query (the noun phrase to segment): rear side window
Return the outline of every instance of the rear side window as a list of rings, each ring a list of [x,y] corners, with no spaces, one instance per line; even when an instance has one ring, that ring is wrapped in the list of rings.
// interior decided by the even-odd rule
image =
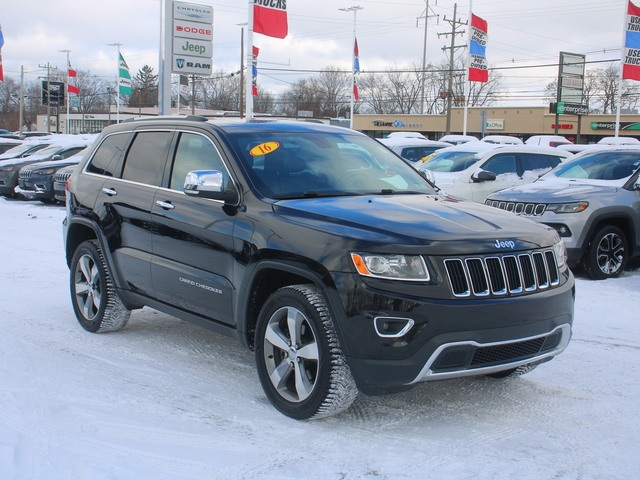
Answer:
[[[525,153],[522,153],[520,156],[522,162],[523,170],[526,171],[548,169],[557,165],[559,161],[557,157],[549,156],[545,154]],[[552,163],[552,159],[556,159],[555,163]]]
[[[86,170],[91,173],[113,177],[119,175],[121,157],[130,138],[130,134],[116,134],[106,137],[97,149]]]
[[[167,156],[173,136],[173,132],[140,132],[135,137],[130,148],[125,161],[122,177],[123,179],[139,183],[156,186],[160,186]]]
[[[516,173],[516,159],[515,154],[505,154],[507,153],[495,155],[484,163],[481,168],[484,170],[492,172],[497,175],[509,173]]]

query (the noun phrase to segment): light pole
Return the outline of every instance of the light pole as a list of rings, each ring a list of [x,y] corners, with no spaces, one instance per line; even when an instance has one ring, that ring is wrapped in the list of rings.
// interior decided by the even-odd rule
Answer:
[[[240,87],[239,104],[240,118],[243,118],[244,114],[244,105],[243,96],[245,88],[244,85],[244,28],[247,24],[247,22],[243,22],[236,25],[241,26],[241,39],[240,62]],[[251,46],[248,47],[251,48]]]
[[[117,58],[118,74],[116,77],[116,87],[115,91],[116,99],[116,123],[119,124],[120,120],[120,87],[119,83],[120,69],[120,49],[121,43],[111,43],[107,46],[113,46],[117,48]]]
[[[112,89],[111,87],[107,87],[108,103],[108,125],[111,125],[111,95]]]
[[[351,64],[352,68],[352,76],[350,102],[350,128],[353,128],[354,99],[355,73],[356,75],[355,64],[355,55],[356,33],[356,19],[357,11],[364,8],[358,5],[349,7],[341,8],[338,10],[346,12],[353,12],[353,31],[352,54],[352,60]]]

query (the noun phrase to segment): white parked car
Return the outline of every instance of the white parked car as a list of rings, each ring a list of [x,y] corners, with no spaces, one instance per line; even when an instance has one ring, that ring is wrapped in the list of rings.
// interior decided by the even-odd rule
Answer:
[[[530,145],[534,145],[550,147],[557,147],[563,145],[573,145],[573,142],[560,135],[535,135],[528,138],[525,142],[525,144]]]
[[[524,143],[520,138],[512,136],[506,135],[486,135],[480,140],[483,142],[495,144],[518,145],[520,145]]]
[[[402,157],[407,163],[412,164],[430,155],[436,151],[443,148],[450,147],[450,143],[429,140],[425,138],[401,137],[378,139],[379,142],[383,144]]]
[[[615,145],[636,145],[640,144],[640,140],[633,137],[604,137],[598,141],[598,144]]]
[[[445,135],[437,141],[446,142],[452,145],[457,145],[469,142],[474,142],[479,141],[477,137],[469,135],[465,135],[449,134],[450,135]]]
[[[418,132],[414,132],[402,131],[400,132],[393,132],[388,134],[386,138],[412,138],[429,139],[426,137],[422,134]]]
[[[446,148],[438,151],[422,162],[413,165],[420,170],[430,171],[437,186],[450,195],[482,203],[490,193],[506,188],[533,182],[542,175],[573,155],[557,149],[524,145],[499,145],[482,142],[475,142]]]

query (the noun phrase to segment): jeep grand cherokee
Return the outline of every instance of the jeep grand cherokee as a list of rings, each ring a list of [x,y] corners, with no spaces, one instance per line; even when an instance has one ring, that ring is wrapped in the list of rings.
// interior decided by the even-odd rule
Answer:
[[[161,118],[123,123],[106,129],[69,179],[64,231],[73,310],[81,326],[92,332],[110,332],[125,327],[132,309],[148,306],[238,338],[245,346],[254,350],[258,374],[267,398],[284,414],[298,420],[333,415],[349,407],[358,391],[375,395],[408,389],[420,382],[472,375],[505,376],[524,372],[562,352],[570,340],[574,300],[574,280],[566,265],[564,245],[555,230],[483,205],[444,196],[403,160],[371,138],[352,130],[307,123],[212,123],[200,118]]]

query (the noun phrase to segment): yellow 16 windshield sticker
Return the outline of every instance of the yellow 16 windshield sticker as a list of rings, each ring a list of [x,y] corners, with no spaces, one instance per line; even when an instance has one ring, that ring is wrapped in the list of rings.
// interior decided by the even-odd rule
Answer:
[[[268,141],[270,142],[265,142],[255,146],[250,150],[249,154],[252,156],[257,156],[266,155],[276,150],[280,147],[280,143],[273,141]]]

